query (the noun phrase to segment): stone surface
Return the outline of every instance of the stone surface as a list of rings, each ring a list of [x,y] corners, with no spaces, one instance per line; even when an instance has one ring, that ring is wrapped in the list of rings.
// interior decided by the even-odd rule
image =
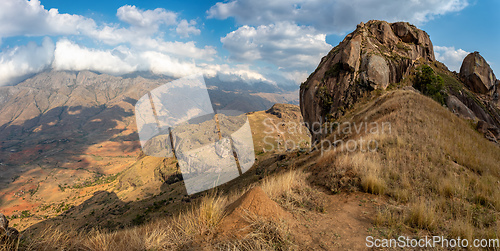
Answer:
[[[414,26],[404,22],[390,23],[383,21],[372,20],[366,23],[360,23],[354,31],[346,36],[342,42],[323,57],[317,68],[301,86],[300,93],[300,105],[302,114],[311,131],[329,118],[338,118],[366,92],[375,89],[385,89],[392,83],[398,83],[417,59],[426,62],[435,61],[433,46],[428,35]],[[312,135],[314,142],[319,140],[320,135]]]
[[[498,139],[500,139],[500,130],[496,127],[484,121],[480,120],[477,125],[476,130],[482,134],[484,134],[485,138],[489,140],[498,144]]]
[[[460,69],[460,77],[463,82],[473,91],[478,93],[494,95],[493,94],[495,88],[496,78],[492,70],[489,65],[483,57],[477,51],[472,53],[471,53],[464,58],[462,65]]]
[[[4,214],[0,213],[0,234],[1,234],[7,230],[8,228],[9,221],[8,220],[5,216]]]
[[[449,109],[453,112],[459,115],[469,119],[473,119],[477,118],[472,110],[470,109],[456,97],[452,95],[449,95],[446,100],[446,104]]]

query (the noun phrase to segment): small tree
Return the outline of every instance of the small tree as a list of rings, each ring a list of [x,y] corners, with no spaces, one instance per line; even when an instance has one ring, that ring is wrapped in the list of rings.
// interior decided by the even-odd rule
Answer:
[[[444,91],[444,86],[443,79],[435,73],[431,67],[427,65],[422,65],[417,68],[416,79],[414,87],[420,91],[424,94],[432,98],[441,104],[445,104],[446,93]]]

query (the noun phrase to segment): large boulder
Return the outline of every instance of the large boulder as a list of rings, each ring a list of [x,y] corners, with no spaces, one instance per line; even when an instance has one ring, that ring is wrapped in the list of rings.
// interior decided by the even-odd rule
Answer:
[[[496,79],[495,75],[489,65],[483,57],[477,51],[467,55],[464,59],[460,69],[460,77],[463,82],[473,91],[477,93],[485,94],[489,94],[493,95]]]
[[[452,112],[461,116],[468,119],[477,119],[477,118],[473,111],[470,109],[454,95],[449,95],[446,100],[446,105]]]
[[[435,61],[433,46],[428,34],[412,25],[404,22],[390,23],[383,21],[372,20],[366,23],[360,23],[354,31],[346,36],[342,42],[323,57],[317,68],[300,87],[300,106],[303,117],[312,134],[313,143],[322,136],[314,133],[319,131],[318,127],[329,118],[338,118],[366,92],[375,89],[385,89],[392,83],[398,83],[417,59],[424,62]]]

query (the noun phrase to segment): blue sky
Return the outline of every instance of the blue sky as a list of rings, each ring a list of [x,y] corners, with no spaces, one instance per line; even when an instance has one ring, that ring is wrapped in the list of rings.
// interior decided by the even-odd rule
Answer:
[[[118,75],[134,71],[148,71],[179,77],[199,72],[225,80],[263,81],[273,83],[297,84],[304,80],[317,65],[321,57],[337,44],[362,21],[373,19],[396,21],[407,21],[428,32],[435,47],[436,58],[444,63],[452,70],[458,71],[462,60],[470,52],[478,50],[490,64],[496,74],[500,76],[499,27],[497,18],[500,7],[500,2],[492,0],[413,0],[409,1],[391,0],[380,1],[364,0],[273,0],[185,1],[115,1],[1,0],[0,8],[0,85],[12,83],[24,76],[49,69],[64,70],[90,70]]]

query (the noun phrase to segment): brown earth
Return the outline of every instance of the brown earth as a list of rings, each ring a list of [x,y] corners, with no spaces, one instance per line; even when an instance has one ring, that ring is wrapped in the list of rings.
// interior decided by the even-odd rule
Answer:
[[[268,197],[260,187],[254,187],[245,193],[238,199],[227,207],[225,211],[226,215],[221,223],[220,222],[218,236],[222,237],[227,236],[230,238],[240,238],[249,233],[250,229],[249,228],[251,223],[248,219],[252,217],[256,218],[279,221],[280,220],[289,221],[292,219],[291,215]]]

